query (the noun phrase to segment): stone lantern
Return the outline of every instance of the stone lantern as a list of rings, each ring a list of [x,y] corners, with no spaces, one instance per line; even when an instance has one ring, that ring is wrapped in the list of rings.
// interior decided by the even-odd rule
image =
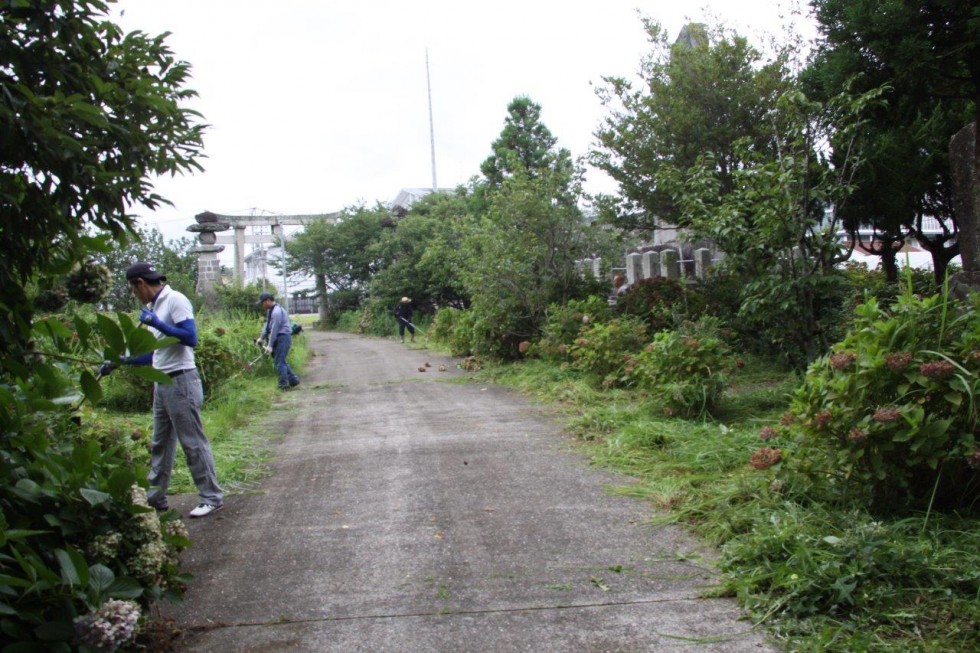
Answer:
[[[198,233],[198,240],[200,244],[190,249],[190,252],[198,254],[198,276],[196,292],[204,297],[213,294],[214,285],[221,283],[221,266],[218,254],[225,249],[223,245],[217,245],[217,232],[226,230],[230,228],[230,223],[220,221],[217,215],[208,210],[195,216],[196,224],[187,227],[187,231]]]

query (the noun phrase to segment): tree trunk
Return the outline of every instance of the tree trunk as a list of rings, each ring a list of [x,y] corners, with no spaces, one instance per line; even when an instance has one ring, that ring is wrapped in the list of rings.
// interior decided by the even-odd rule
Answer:
[[[327,299],[327,292],[325,275],[321,274],[315,274],[315,281],[316,295],[318,299],[318,315],[320,328],[325,328],[329,317],[329,309]]]

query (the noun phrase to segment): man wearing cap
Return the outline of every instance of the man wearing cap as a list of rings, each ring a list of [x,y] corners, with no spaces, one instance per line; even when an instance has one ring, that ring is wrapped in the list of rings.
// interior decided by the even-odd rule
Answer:
[[[404,336],[406,328],[409,330],[411,342],[414,342],[415,332],[415,328],[411,321],[413,313],[410,297],[402,297],[399,303],[394,310],[394,314],[398,322],[398,331],[402,343],[404,343]]]
[[[260,335],[255,342],[268,354],[272,355],[279,378],[278,383],[280,390],[287,390],[298,385],[301,381],[286,361],[287,356],[291,347],[291,337],[292,331],[289,317],[285,309],[277,303],[271,293],[264,292],[259,295],[258,303],[267,313],[266,323]]]
[[[154,384],[153,405],[154,429],[151,447],[151,467],[148,478],[151,487],[148,496],[149,504],[158,510],[168,510],[167,495],[178,442],[183,450],[189,470],[199,492],[200,502],[189,514],[194,518],[207,516],[223,507],[223,492],[218,483],[210,444],[204,433],[200,413],[203,397],[202,383],[195,362],[194,349],[198,341],[192,305],[186,296],[165,284],[166,278],[148,262],[137,262],[127,268],[126,277],[132,291],[144,306],[138,318],[158,340],[170,336],[179,340],[147,354],[123,360],[124,365],[150,365],[171,377],[171,384]],[[109,374],[118,365],[110,362],[101,365],[100,374]]]

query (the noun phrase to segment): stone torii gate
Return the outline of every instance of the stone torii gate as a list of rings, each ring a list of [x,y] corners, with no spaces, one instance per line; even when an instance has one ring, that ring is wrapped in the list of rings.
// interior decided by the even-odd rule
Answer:
[[[199,245],[190,250],[198,255],[198,272],[197,293],[206,296],[213,294],[214,285],[220,283],[221,275],[221,268],[218,254],[224,250],[227,243],[235,246],[233,270],[235,284],[240,287],[244,277],[245,243],[273,243],[276,238],[285,243],[283,227],[287,225],[304,225],[321,220],[331,223],[337,222],[341,212],[307,215],[298,215],[238,216],[215,214],[208,210],[195,216],[196,224],[187,227],[188,231],[198,233]],[[245,228],[258,226],[271,228],[271,234],[258,234],[246,235]],[[218,232],[234,229],[233,235],[218,236]]]

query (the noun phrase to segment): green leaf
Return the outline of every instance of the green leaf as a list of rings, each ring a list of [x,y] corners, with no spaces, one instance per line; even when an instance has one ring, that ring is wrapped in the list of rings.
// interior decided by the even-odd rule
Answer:
[[[96,317],[98,330],[107,343],[106,359],[117,361],[118,357],[125,354],[125,340],[122,331],[116,323],[106,316],[98,313]]]
[[[127,346],[130,356],[137,356],[151,352],[158,348],[160,342],[146,328],[135,328],[127,333],[128,338],[127,342]],[[177,341],[174,339],[170,339],[168,343]]]
[[[94,376],[90,371],[86,370],[81,373],[80,384],[85,397],[91,404],[97,403],[103,398],[103,393],[100,385]]]
[[[30,580],[23,578],[5,575],[0,575],[0,585],[15,587],[29,587],[34,583]]]
[[[961,394],[957,392],[949,392],[944,395],[945,400],[949,403],[955,406],[959,407],[962,403],[963,398]]]
[[[164,373],[150,366],[135,366],[131,368],[132,373],[137,376],[146,380],[156,383],[169,384],[174,381]]]
[[[135,484],[137,475],[131,467],[123,467],[114,470],[108,480],[108,486],[111,493],[115,496],[119,497],[128,496],[130,488]]]
[[[143,594],[143,586],[136,580],[129,577],[119,577],[107,588],[106,593],[110,597],[122,599],[133,599],[137,598]]]
[[[101,595],[115,582],[115,576],[111,569],[101,564],[96,564],[89,567],[90,577],[90,587]]]
[[[117,312],[117,318],[120,326],[124,333],[129,333],[139,327],[127,313]]]
[[[50,652],[58,649],[49,648],[56,642],[67,642],[73,640],[75,636],[74,628],[71,621],[50,621],[42,624],[35,628],[34,632],[38,639],[47,642],[44,650]]]
[[[43,495],[40,486],[32,480],[28,479],[21,479],[10,489],[21,498],[31,502],[36,503]]]
[[[6,544],[7,541],[11,540],[24,539],[38,535],[42,535],[50,532],[46,530],[11,529],[10,529],[0,533],[0,544]]]
[[[85,477],[90,475],[96,462],[100,456],[98,445],[92,440],[86,442],[80,443],[72,449],[70,458],[73,471],[80,476]]]
[[[83,318],[76,318],[73,323],[81,345],[85,348],[87,348],[89,343],[89,338],[92,328]]]
[[[71,337],[71,332],[60,320],[53,318],[49,318],[39,321],[38,326],[44,328],[52,339],[60,338],[62,339]]]
[[[63,549],[56,549],[54,553],[56,560],[58,561],[63,583],[73,586],[82,586],[81,579],[68,552]]]
[[[83,498],[92,506],[96,506],[111,500],[112,499],[112,495],[101,491],[88,488],[81,488],[79,491]]]

